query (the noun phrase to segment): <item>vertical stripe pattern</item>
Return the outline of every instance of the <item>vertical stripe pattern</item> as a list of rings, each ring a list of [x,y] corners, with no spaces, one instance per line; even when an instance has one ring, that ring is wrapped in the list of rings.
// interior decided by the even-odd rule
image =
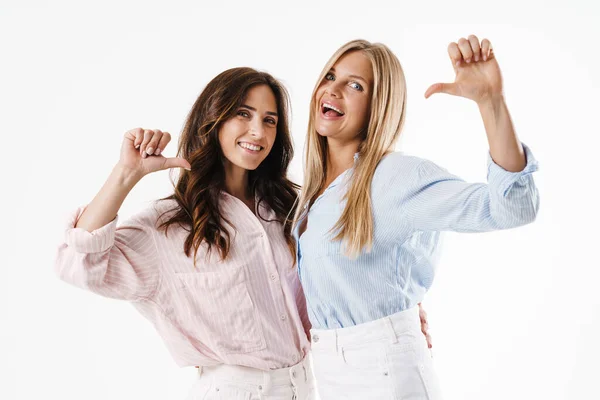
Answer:
[[[414,307],[420,302],[432,284],[439,247],[440,233],[444,231],[467,232],[481,232],[514,228],[534,221],[539,207],[539,197],[532,175],[538,168],[537,163],[528,147],[523,145],[527,159],[526,167],[520,172],[512,173],[503,169],[488,158],[488,183],[468,183],[429,161],[399,153],[391,153],[380,162],[375,172],[370,190],[374,223],[374,237],[372,252],[364,252],[356,259],[346,258],[340,241],[333,241],[331,230],[340,217],[345,205],[344,196],[347,191],[352,168],[341,174],[314,203],[307,214],[307,229],[299,238],[298,223],[294,233],[298,243],[298,255],[299,272],[306,296],[309,318],[315,329],[330,329],[347,327],[380,319]]]
[[[223,192],[221,206],[224,216],[236,226],[229,228],[232,239],[231,250],[227,261],[221,261],[215,251],[208,253],[206,246],[199,247],[196,269],[192,260],[184,254],[183,245],[188,231],[172,224],[167,234],[157,229],[160,215],[175,205],[175,201],[160,201],[120,225],[115,220],[91,233],[74,227],[83,209],[77,210],[67,223],[64,243],[59,246],[55,266],[58,276],[66,282],[103,296],[130,301],[141,314],[151,321],[179,366],[208,366],[227,364],[246,366],[263,370],[278,369],[295,365],[306,356],[309,345],[307,337],[310,327],[304,297],[293,258],[284,237],[282,224],[273,220],[276,214],[262,204],[259,212],[267,221],[258,218],[238,199]]]

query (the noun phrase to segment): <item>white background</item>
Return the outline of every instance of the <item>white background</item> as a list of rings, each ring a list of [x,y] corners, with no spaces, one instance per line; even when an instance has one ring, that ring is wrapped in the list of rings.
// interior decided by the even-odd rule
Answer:
[[[130,305],[74,289],[56,278],[53,271],[54,252],[61,239],[66,214],[92,198],[117,160],[123,132],[137,126],[167,130],[177,138],[186,115],[204,85],[221,70],[243,65],[265,70],[284,81],[292,94],[296,153],[291,175],[301,179],[301,160],[310,94],[321,68],[336,48],[353,38],[385,42],[399,57],[407,75],[409,98],[407,122],[399,149],[430,159],[470,181],[485,181],[487,143],[476,105],[466,100],[438,94],[426,101],[422,94],[431,83],[454,79],[446,51],[447,44],[471,33],[491,39],[504,76],[507,101],[521,139],[532,148],[541,165],[535,177],[541,196],[541,209],[536,223],[516,230],[477,235],[447,234],[435,284],[425,302],[434,336],[434,357],[446,399],[599,399],[600,317],[598,243],[597,151],[600,78],[598,5],[587,6],[588,1],[493,1],[355,2],[323,0],[321,6],[248,1],[190,2],[113,2],[77,3],[0,1],[0,123],[2,227],[0,281],[0,399],[184,399],[194,379],[194,369],[178,369],[155,331]],[[152,200],[171,193],[167,172],[150,175],[135,188],[120,212],[125,218]]]

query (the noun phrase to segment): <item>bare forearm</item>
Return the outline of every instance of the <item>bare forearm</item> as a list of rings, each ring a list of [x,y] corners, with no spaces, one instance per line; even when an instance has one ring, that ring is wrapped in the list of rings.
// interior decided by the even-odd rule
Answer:
[[[503,96],[486,100],[478,104],[486,132],[490,148],[490,153],[494,162],[506,170],[512,172],[518,172],[523,170],[526,164],[525,154],[521,144],[515,132],[513,124],[506,104]]]
[[[98,193],[87,207],[77,222],[76,227],[84,229],[90,232],[99,228],[111,222],[116,216],[123,202],[129,193],[141,178],[138,173],[126,169],[118,165],[113,168],[113,169],[106,182]]]

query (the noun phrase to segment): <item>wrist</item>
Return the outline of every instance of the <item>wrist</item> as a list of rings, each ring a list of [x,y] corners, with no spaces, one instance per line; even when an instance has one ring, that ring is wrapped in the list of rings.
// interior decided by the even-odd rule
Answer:
[[[499,94],[487,96],[477,102],[478,107],[482,111],[492,110],[496,110],[505,103],[505,99],[503,93],[499,93]]]
[[[113,169],[111,176],[116,184],[123,186],[130,189],[134,186],[143,178],[143,174],[141,174],[138,170],[134,170],[126,167],[118,163]]]

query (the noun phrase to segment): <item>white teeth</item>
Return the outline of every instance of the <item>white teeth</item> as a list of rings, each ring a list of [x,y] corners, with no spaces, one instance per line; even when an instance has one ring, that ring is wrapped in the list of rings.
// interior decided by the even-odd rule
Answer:
[[[261,146],[259,146],[243,142],[240,142],[239,145],[244,148],[255,151],[257,151],[261,150]]]
[[[344,115],[344,113],[340,110],[333,106],[327,103],[323,103],[323,107],[327,109],[330,109],[335,111],[342,115]]]

